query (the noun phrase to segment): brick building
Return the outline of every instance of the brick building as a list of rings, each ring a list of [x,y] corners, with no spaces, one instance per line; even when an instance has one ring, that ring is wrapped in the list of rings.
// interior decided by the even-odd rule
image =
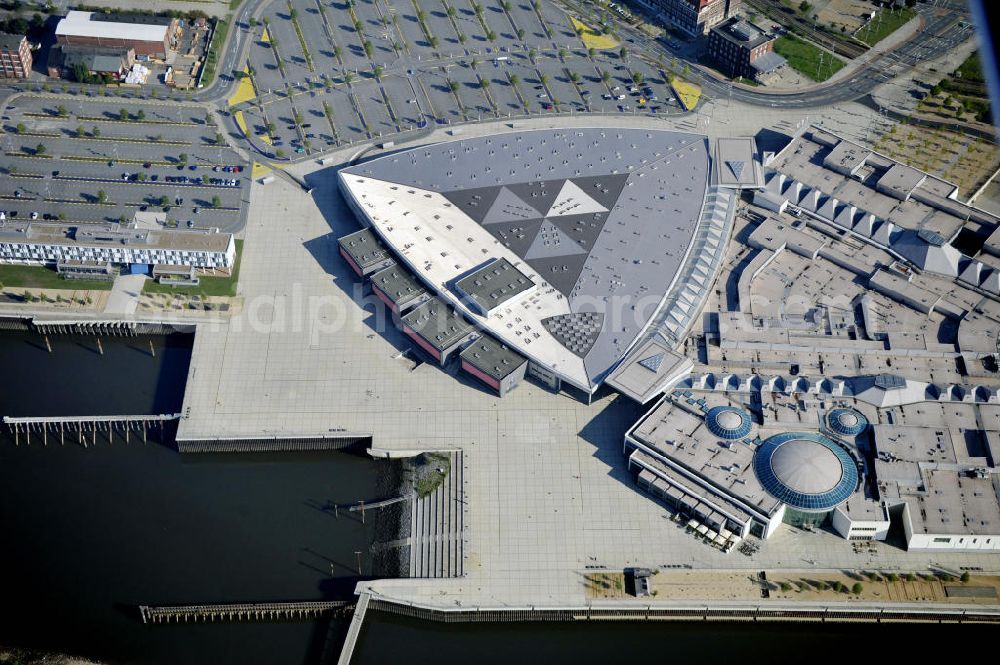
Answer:
[[[94,12],[71,11],[57,24],[56,31],[57,43],[94,47],[119,47],[134,50],[137,56],[164,59],[169,51],[176,47],[179,34],[179,20],[167,17],[121,13],[106,14]]]
[[[25,36],[0,33],[0,77],[9,79],[13,78],[24,79],[30,74],[33,61],[30,46]]]
[[[772,51],[775,37],[756,25],[740,17],[733,17],[712,29],[709,36],[708,53],[722,72],[731,77],[744,77],[748,79],[764,81],[773,75],[785,65],[785,59]]]
[[[650,3],[668,23],[690,37],[696,37],[705,35],[716,25],[736,14],[740,4],[740,0],[650,0]]]

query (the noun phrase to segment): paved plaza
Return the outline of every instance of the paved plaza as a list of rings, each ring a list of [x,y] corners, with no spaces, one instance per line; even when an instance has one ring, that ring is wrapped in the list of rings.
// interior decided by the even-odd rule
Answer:
[[[445,607],[576,604],[585,602],[584,574],[601,566],[613,570],[632,565],[721,569],[922,569],[932,564],[1000,570],[1000,555],[909,552],[882,542],[860,552],[832,533],[806,533],[790,527],[781,530],[752,556],[723,553],[696,540],[670,520],[663,505],[636,490],[622,454],[623,434],[643,410],[623,397],[602,391],[590,406],[527,382],[501,400],[464,376],[414,361],[409,341],[393,327],[381,303],[367,295],[337,253],[336,238],[358,228],[336,189],[336,169],[301,165],[294,170],[314,190],[311,198],[285,179],[253,187],[246,236],[244,277],[240,280],[243,312],[229,322],[202,325],[197,333],[179,438],[306,436],[352,433],[371,435],[375,447],[392,450],[463,449],[466,508],[465,578],[441,580],[381,580],[372,587],[387,596]],[[795,126],[800,116],[747,110],[734,106],[718,106],[705,130],[739,136],[767,126]],[[863,107],[850,107],[814,120],[856,137],[868,121]],[[561,119],[558,125],[599,126],[600,118]],[[468,127],[468,134],[504,131],[506,123]],[[698,130],[692,118],[672,125],[679,129]],[[662,127],[668,123],[646,118],[633,121]],[[449,138],[443,132],[428,141]]]

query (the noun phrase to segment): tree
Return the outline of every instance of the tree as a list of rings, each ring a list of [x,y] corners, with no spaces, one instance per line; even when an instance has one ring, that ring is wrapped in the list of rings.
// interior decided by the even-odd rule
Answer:
[[[543,73],[539,75],[538,79],[540,83],[544,86],[548,84],[549,78],[547,74]]]
[[[889,573],[886,575],[886,579],[891,582],[896,582],[900,579],[896,573]]]
[[[40,143],[35,147],[35,151],[34,151],[36,155],[44,155],[47,149],[45,145],[41,143]]]
[[[427,16],[427,12],[421,9],[417,11],[416,18],[421,23],[425,23]]]
[[[276,125],[273,121],[268,121],[266,125],[266,128],[268,132],[273,134],[276,130]]]
[[[588,57],[589,57],[593,59],[596,56],[597,52],[596,48],[592,47],[587,48]]]
[[[222,146],[224,143],[224,137],[222,133],[217,132],[215,137],[215,141],[216,145]]]
[[[95,125],[91,131],[91,135],[96,138],[101,136],[101,131],[99,127]]]
[[[485,89],[489,87],[490,83],[490,80],[485,78],[481,78],[479,84],[480,88],[485,90]]]
[[[429,39],[429,43],[431,47],[437,49],[440,43],[440,39],[437,36],[433,36]]]
[[[801,1],[798,7],[799,11],[804,14],[808,14],[812,9],[812,5],[805,0]]]
[[[384,67],[381,65],[376,65],[373,70],[373,74],[376,80],[380,80],[384,73]]]
[[[624,47],[622,47],[619,51],[619,55],[620,59],[625,60],[626,60],[629,54],[628,49]]]
[[[461,44],[465,44],[468,38],[467,37],[464,33],[459,33],[458,36],[458,40]]]
[[[472,6],[474,12],[477,16],[481,16],[483,12],[483,5],[473,1]]]
[[[122,108],[119,113],[119,119],[122,121],[127,121],[129,118],[129,114],[127,110],[128,109]]]
[[[632,79],[635,85],[641,85],[644,78],[642,72],[637,71],[632,73]]]
[[[578,83],[581,79],[581,75],[577,72],[573,71],[569,75],[570,80],[574,83]]]
[[[855,582],[851,588],[852,593],[856,595],[860,595],[863,591],[863,584],[860,582]]]
[[[486,33],[486,37],[488,41],[496,41],[497,37],[497,36],[496,32],[492,30],[488,30]]]
[[[528,55],[530,60],[534,61],[537,55],[537,49],[533,48],[529,48]]]
[[[350,72],[345,72],[343,76],[343,80],[346,85],[350,85],[352,83],[353,79],[353,74]]]
[[[603,70],[600,75],[601,81],[607,85],[612,79],[612,75],[608,70]]]
[[[960,578],[961,582],[965,583],[969,582],[970,578],[971,577],[969,571],[964,571],[966,572],[963,572]]]
[[[448,17],[453,18],[457,15],[457,11],[455,7],[449,5],[447,8],[446,13]]]
[[[292,7],[289,11],[289,17],[292,21],[297,19],[298,15],[297,9],[293,8]]]
[[[516,33],[519,40],[523,41],[526,35],[526,31],[522,28],[518,28]]]
[[[500,5],[502,9],[506,12],[510,12],[512,9],[512,3],[508,0],[501,0]]]
[[[449,79],[447,83],[449,90],[454,93],[458,91],[459,87],[458,83],[456,81]]]
[[[108,198],[106,192],[103,190],[99,190],[97,194],[97,199],[98,203],[106,203]]]
[[[216,195],[217,196],[213,196],[211,203],[213,208],[217,208],[221,207],[221,201],[220,197]]]
[[[68,112],[65,106],[61,105],[60,104],[57,108],[57,115],[60,117],[64,117],[68,116]]]
[[[339,46],[335,46],[333,49],[334,58],[341,59],[342,55],[342,48]]]
[[[186,153],[182,153],[178,156],[178,160],[180,164],[187,164],[188,160],[188,156]]]
[[[24,123],[22,122],[17,123],[15,130],[16,129],[16,134],[24,134],[26,131],[26,127]]]
[[[366,56],[370,58],[374,55],[374,46],[370,40],[366,40],[363,44],[363,46]]]
[[[282,148],[278,148],[275,152],[276,157],[281,158],[285,157],[285,152]]]
[[[144,110],[140,109],[136,114],[136,118],[138,121],[142,121],[145,119],[145,115]]]
[[[293,114],[293,118],[294,124],[298,125],[302,125],[304,121],[304,119],[301,113],[297,111]]]
[[[512,74],[509,76],[509,80],[512,86],[517,86],[520,82],[520,76],[516,74]]]
[[[905,576],[906,581],[911,582],[917,581],[917,577],[914,573],[910,572],[912,573],[907,573]]]
[[[83,126],[78,126],[75,130],[74,134],[78,137],[83,137],[85,134],[85,130]]]
[[[782,581],[779,586],[780,586],[781,591],[785,592],[789,592],[791,590],[791,586],[788,582]]]
[[[163,208],[167,208],[169,205],[169,199],[166,195],[162,195],[158,201],[158,205]]]
[[[566,48],[559,48],[557,52],[557,53],[560,59],[565,59],[568,54],[568,52]]]

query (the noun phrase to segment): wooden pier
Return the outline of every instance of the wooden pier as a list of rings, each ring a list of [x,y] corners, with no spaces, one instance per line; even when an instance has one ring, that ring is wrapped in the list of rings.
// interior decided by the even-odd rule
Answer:
[[[43,445],[48,445],[50,436],[65,446],[67,435],[84,447],[88,447],[88,434],[91,445],[96,445],[98,432],[105,432],[110,443],[114,434],[121,434],[126,443],[130,443],[133,431],[145,444],[150,427],[158,427],[162,438],[163,423],[178,420],[181,414],[162,414],[155,415],[80,416],[44,417],[16,417],[4,416],[3,421],[14,435],[15,445],[19,445],[23,434],[26,444],[30,445],[33,433],[41,438]]]
[[[192,605],[172,606],[139,606],[140,613],[143,624],[163,624],[225,622],[252,622],[310,620],[330,614],[350,612],[354,606],[354,601],[316,601],[314,602],[282,602]]]

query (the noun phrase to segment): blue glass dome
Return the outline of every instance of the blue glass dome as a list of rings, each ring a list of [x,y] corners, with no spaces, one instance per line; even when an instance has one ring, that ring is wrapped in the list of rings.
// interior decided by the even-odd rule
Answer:
[[[711,433],[726,440],[736,440],[744,438],[749,435],[752,425],[751,415],[742,409],[730,406],[720,406],[709,409],[705,416],[706,425]]]
[[[868,424],[867,418],[861,413],[853,409],[838,408],[829,412],[828,417],[828,424],[830,429],[838,434],[846,436],[854,437],[860,434],[867,428]]]
[[[824,512],[832,509],[847,499],[856,489],[859,478],[856,463],[847,451],[829,438],[815,432],[786,432],[768,438],[758,447],[753,460],[754,469],[759,480],[766,491],[780,501],[795,509],[812,512]]]

